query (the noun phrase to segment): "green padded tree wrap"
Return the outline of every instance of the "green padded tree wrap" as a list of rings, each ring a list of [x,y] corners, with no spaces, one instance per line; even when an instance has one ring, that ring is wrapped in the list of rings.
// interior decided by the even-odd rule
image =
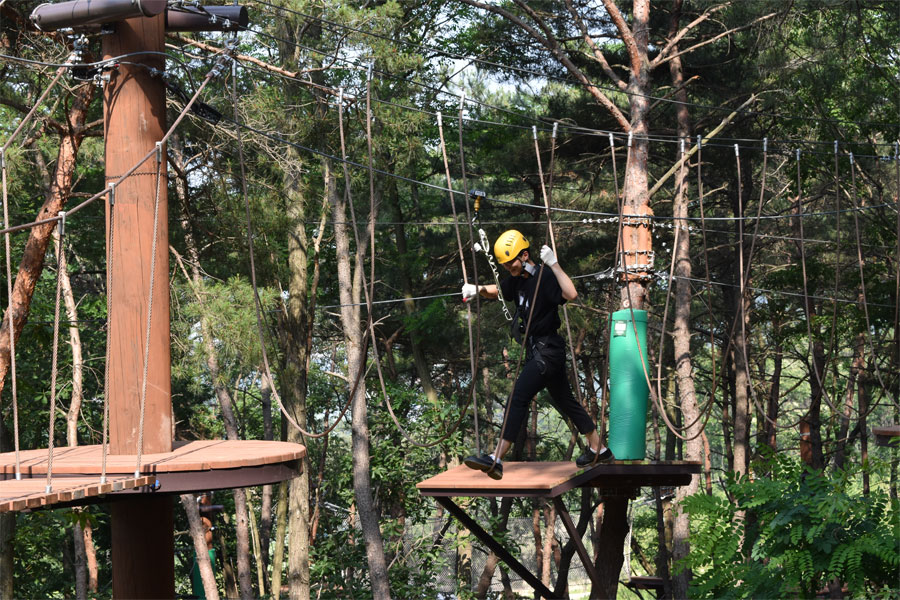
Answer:
[[[647,311],[625,309],[612,314],[610,325],[609,376],[610,380],[608,445],[617,460],[643,460],[646,453],[646,423],[649,389],[644,369],[648,368],[646,336],[647,324]],[[641,352],[644,358],[642,363]]]

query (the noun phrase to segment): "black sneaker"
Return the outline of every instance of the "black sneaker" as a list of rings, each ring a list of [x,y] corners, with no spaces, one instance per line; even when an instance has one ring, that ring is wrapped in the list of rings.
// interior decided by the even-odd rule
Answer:
[[[588,446],[581,455],[576,460],[576,465],[581,468],[597,464],[614,460],[613,452],[604,446],[596,453],[591,449]]]
[[[480,455],[471,455],[464,460],[464,464],[469,468],[486,472],[489,477],[496,480],[500,480],[503,475],[503,466],[499,461],[495,463],[489,454],[484,454]]]

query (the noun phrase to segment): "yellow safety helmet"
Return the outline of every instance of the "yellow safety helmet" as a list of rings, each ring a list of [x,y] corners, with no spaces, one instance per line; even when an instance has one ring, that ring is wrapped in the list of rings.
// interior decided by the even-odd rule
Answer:
[[[503,264],[513,260],[524,250],[529,248],[529,242],[518,230],[507,230],[499,236],[494,245],[494,254],[500,264]]]

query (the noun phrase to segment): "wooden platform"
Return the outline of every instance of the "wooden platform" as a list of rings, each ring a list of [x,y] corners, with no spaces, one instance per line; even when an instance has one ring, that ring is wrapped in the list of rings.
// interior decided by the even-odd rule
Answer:
[[[154,478],[150,476],[143,476],[136,479],[132,476],[108,476],[106,482],[101,484],[97,476],[83,477],[65,477],[53,479],[51,493],[46,493],[46,477],[30,478],[19,480],[14,479],[0,482],[0,513],[41,508],[60,503],[69,503],[125,490],[138,488],[152,484]]]
[[[701,466],[698,461],[649,462],[645,461],[615,461],[580,469],[574,462],[503,462],[503,479],[493,480],[486,473],[461,465],[418,483],[417,487],[422,496],[431,496],[535,590],[535,597],[552,598],[552,591],[461,507],[453,501],[451,497],[493,497],[502,496],[551,498],[589,577],[594,585],[599,585],[599,575],[581,539],[583,532],[578,531],[562,498],[565,492],[581,487],[597,488],[602,496],[622,495],[633,498],[641,486],[679,486],[689,484],[692,475],[700,473]]]
[[[176,442],[173,452],[142,455],[140,478],[134,479],[137,455],[108,455],[107,460],[107,480],[120,482],[118,489],[95,491],[92,486],[98,486],[101,472],[102,447],[98,445],[59,448],[55,450],[53,462],[53,493],[58,489],[73,489],[72,494],[48,498],[42,502],[18,508],[16,503],[28,485],[44,494],[48,457],[47,448],[19,452],[22,481],[15,480],[15,453],[0,453],[0,506],[11,506],[10,510],[19,510],[59,503],[86,503],[102,494],[126,494],[143,493],[170,494],[268,484],[293,478],[300,473],[299,459],[307,454],[304,446],[287,442],[244,440],[238,441],[206,440],[189,442]],[[128,479],[135,483],[126,486]]]
[[[881,446],[897,446],[896,438],[900,437],[900,425],[889,425],[891,426],[875,427],[872,430],[876,440],[876,445]]]
[[[583,469],[576,466],[574,462],[503,462],[503,479],[493,480],[485,473],[461,465],[419,483],[417,487],[422,495],[451,497],[456,496],[486,496],[543,497],[554,498],[576,487],[591,487],[605,489],[622,489],[646,486],[680,486],[689,483],[691,476],[700,472],[700,463],[695,461],[676,461],[660,462],[614,461]]]

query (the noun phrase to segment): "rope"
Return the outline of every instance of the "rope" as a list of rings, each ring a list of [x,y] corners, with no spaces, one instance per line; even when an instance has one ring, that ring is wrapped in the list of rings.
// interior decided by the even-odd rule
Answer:
[[[262,311],[262,303],[259,296],[255,265],[255,255],[253,239],[253,230],[247,183],[245,163],[241,130],[242,125],[239,120],[238,103],[236,88],[236,78],[232,78],[232,103],[234,110],[235,133],[237,138],[242,187],[242,196],[244,202],[251,282],[254,293],[254,303],[258,337],[265,376],[268,380],[271,391],[282,415],[291,425],[305,437],[316,439],[327,436],[341,421],[349,408],[364,371],[360,369],[347,401],[332,424],[328,425],[322,433],[315,433],[308,431],[300,425],[286,409],[277,390],[268,359],[266,348]],[[366,347],[367,343],[364,339],[363,352],[367,351]]]
[[[661,321],[661,328],[658,353],[660,357],[657,366],[656,398],[660,399],[658,410],[668,430],[678,438],[684,441],[690,441],[702,435],[708,421],[712,404],[712,394],[704,407],[699,413],[697,418],[691,423],[681,426],[672,423],[661,400],[663,395],[661,389],[663,353],[668,313],[672,292],[677,253],[673,251],[670,265],[668,283],[666,289],[664,309]],[[685,150],[682,142],[681,149],[682,158],[680,167],[681,173],[678,180],[685,182],[684,171],[686,163],[684,159]],[[703,422],[697,432],[689,437],[684,436],[679,432],[691,430],[702,418]],[[677,250],[680,235],[682,234],[683,226],[676,226],[673,248]]]
[[[854,212],[854,221],[856,237],[857,255],[860,279],[860,289],[866,326],[865,338],[872,354],[872,362],[875,368],[875,373],[880,385],[885,392],[888,392],[887,386],[884,381],[878,362],[876,349],[869,333],[873,330],[868,309],[866,302],[867,295],[864,268],[864,260],[862,252],[860,227],[858,215]],[[853,153],[850,153],[851,181],[854,206],[858,206],[856,175],[856,171]],[[900,297],[897,302],[900,303]]]
[[[104,391],[102,437],[101,483],[106,483],[107,465],[107,458],[109,451],[108,441],[109,429],[110,395],[110,360],[112,343],[110,322],[111,304],[109,291],[112,287],[114,268],[114,256],[113,247],[115,239],[114,235],[115,231],[115,183],[110,182],[108,189],[108,229],[107,252],[107,283],[106,306],[107,315],[106,334],[106,350],[104,376]]]
[[[52,490],[52,474],[54,453],[55,429],[56,390],[58,366],[59,319],[62,282],[62,273],[65,268],[65,253],[63,249],[65,230],[65,211],[59,211],[60,219],[57,225],[58,235],[57,255],[56,292],[55,298],[51,372],[51,392],[49,418],[48,449],[48,467],[46,481],[45,493],[49,494]]]
[[[466,169],[463,133],[464,129],[463,118],[466,97],[464,92],[460,102],[458,117],[458,124],[460,163],[461,174],[469,234],[469,244],[473,266],[473,276],[475,283],[479,282],[477,257],[475,246],[474,218],[470,209],[469,194]],[[478,414],[477,389],[477,377],[478,359],[481,347],[481,320],[479,319],[474,342],[474,348],[471,333],[471,320],[468,321],[469,331],[470,364],[472,380],[472,391],[473,417],[476,446],[476,453],[481,454],[480,430]],[[475,293],[476,307],[480,311],[480,295]],[[472,314],[468,311],[467,318]],[[458,219],[454,219],[455,224]]]
[[[13,409],[14,434],[15,470],[16,479],[21,480],[20,451],[17,396],[17,376],[15,354],[15,333],[13,307],[11,256],[10,231],[4,231],[8,301],[7,315],[8,319],[10,360],[11,389]],[[18,135],[31,120],[34,114],[67,69],[69,62],[58,68],[54,77],[35,103],[0,149],[0,169],[2,173],[3,220],[4,228],[9,229],[8,193],[7,178],[6,151]]]
[[[803,212],[800,156],[802,151],[796,149],[797,175],[797,218],[800,236],[799,246],[801,262],[801,269],[803,281],[803,308],[807,316],[806,323],[810,352],[813,358],[813,374],[821,390],[822,397],[825,401],[827,406],[834,412],[840,411],[833,403],[827,392],[822,373],[820,373],[815,362],[814,346],[810,321],[812,320],[810,301],[808,291],[806,256],[804,240]],[[822,364],[822,371],[826,370],[826,364]]]
[[[160,203],[163,157],[163,151],[162,142],[156,142],[156,158],[157,164],[155,201],[154,206],[153,229],[151,248],[150,278],[149,283],[147,316],[146,320],[140,400],[140,412],[138,436],[137,460],[133,477],[138,478],[140,474],[144,435],[144,428],[149,362],[151,329],[153,309],[153,298],[155,286],[155,276],[159,226],[159,207]]]
[[[13,309],[12,301],[13,297],[10,233],[6,232],[4,236],[5,248],[5,257],[8,301],[7,309],[10,356],[11,388],[12,398],[14,429],[15,472],[17,481],[21,479],[19,431],[18,422],[17,389],[17,383],[15,353],[15,343]],[[2,171],[2,189],[4,226],[8,226],[9,221],[6,152],[4,147],[0,152],[0,171]]]
[[[71,62],[68,62],[64,65],[59,67],[50,83],[8,139],[0,149],[0,152],[5,152],[14,140],[33,116],[38,108],[43,102],[54,87],[71,64]],[[71,55],[68,60],[71,61]]]
[[[421,443],[415,440],[400,423],[394,412],[386,388],[377,347],[377,340],[374,329],[372,299],[359,255],[357,261],[368,312],[366,328],[371,339],[374,361],[377,371],[383,399],[391,418],[403,437],[413,445],[422,448],[427,448],[440,444],[450,436],[460,425],[468,408],[468,402],[453,427],[436,441],[429,443]],[[351,183],[346,159],[343,163],[343,170],[345,182],[345,197],[350,208],[352,228],[355,243],[359,249],[359,237],[354,207],[351,195]],[[342,156],[346,157],[346,145],[343,122],[343,97],[341,93],[339,101],[341,109],[339,113],[339,127]],[[374,182],[370,179],[370,216],[369,223],[372,234],[374,235],[374,217],[375,213],[374,196]],[[371,112],[367,110],[367,144],[371,160]],[[357,376],[357,385],[361,380],[363,369],[359,369]],[[372,278],[372,294],[374,294],[374,270]],[[371,245],[374,257],[374,238]],[[355,386],[350,398],[355,395]],[[363,355],[368,351],[364,346]],[[373,167],[369,174],[375,173]]]
[[[475,402],[474,415],[474,425],[477,451],[480,455],[480,434],[477,413],[477,371],[475,343],[472,324],[472,308],[470,303],[466,301],[466,317],[469,351],[471,378],[470,388],[471,390],[470,401]],[[457,246],[464,283],[469,281],[465,264],[464,253],[454,195],[450,193],[449,198],[455,227],[454,228],[457,241]],[[445,175],[448,189],[452,189],[452,182],[443,129],[442,116],[438,111],[437,122]],[[464,160],[462,138],[462,114],[465,98],[463,97],[460,107],[460,127],[459,131],[460,141],[460,155],[464,173]],[[478,278],[476,270],[474,279],[476,286],[476,303],[480,308],[480,302],[477,287]],[[464,196],[468,201],[468,193],[465,176],[463,176],[464,190]],[[466,202],[468,221],[472,223],[468,208],[468,202]]]
[[[544,205],[548,237],[555,254],[557,251],[552,221],[549,210],[555,155],[557,129],[554,127],[551,138],[551,158],[549,171],[550,185],[550,191],[545,187],[536,126],[532,131],[536,156],[536,160]],[[581,392],[580,381],[578,374],[575,351],[567,308],[564,303],[562,306],[567,335],[568,348],[570,353],[571,366],[575,392],[578,403],[584,406],[584,402]]]
[[[894,320],[895,348],[896,358],[898,362],[897,369],[900,372],[900,261],[898,261],[896,270],[895,281],[895,297],[896,301],[895,306]],[[895,199],[900,206],[900,143],[895,142],[894,146],[895,156],[896,183],[895,192]],[[896,256],[900,256],[900,209],[897,213],[896,237],[897,239],[897,252]],[[900,398],[900,378],[898,378],[898,392],[897,397]]]

